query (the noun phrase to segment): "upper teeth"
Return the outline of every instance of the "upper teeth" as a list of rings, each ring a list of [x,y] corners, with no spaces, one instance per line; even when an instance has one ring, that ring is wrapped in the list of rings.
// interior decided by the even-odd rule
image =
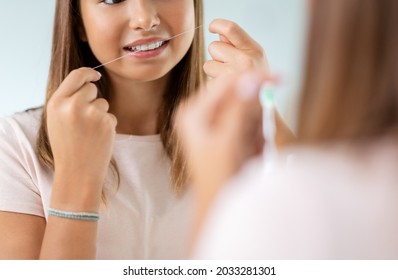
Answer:
[[[164,41],[158,41],[160,42],[150,43],[152,44],[139,45],[132,47],[129,48],[130,51],[145,51],[152,50],[156,49],[160,47],[164,44]]]

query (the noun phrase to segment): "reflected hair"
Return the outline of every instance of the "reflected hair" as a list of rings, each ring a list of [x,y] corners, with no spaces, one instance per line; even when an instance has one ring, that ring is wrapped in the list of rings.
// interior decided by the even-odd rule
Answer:
[[[391,133],[397,133],[398,121],[398,34],[396,30],[398,24],[398,0],[319,0],[313,2],[313,9],[307,58],[307,62],[299,112],[298,129],[298,137],[301,142],[308,144],[336,141],[355,141],[372,139]]]

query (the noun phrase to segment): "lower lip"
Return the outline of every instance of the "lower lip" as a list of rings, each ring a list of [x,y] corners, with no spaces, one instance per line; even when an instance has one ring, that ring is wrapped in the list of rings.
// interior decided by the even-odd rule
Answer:
[[[133,57],[139,59],[145,59],[154,58],[160,55],[167,47],[169,43],[170,42],[165,42],[162,46],[156,49],[147,51],[138,51],[134,52],[126,51],[125,49],[125,52],[129,53],[131,57]]]

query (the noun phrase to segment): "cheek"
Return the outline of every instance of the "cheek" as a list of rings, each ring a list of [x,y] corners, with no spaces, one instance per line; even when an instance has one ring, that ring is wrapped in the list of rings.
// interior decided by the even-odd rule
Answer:
[[[85,25],[86,37],[91,49],[96,57],[101,62],[112,59],[118,55],[119,55],[119,45],[121,33],[117,31],[121,29],[118,25],[117,21],[109,17],[100,17],[92,15],[87,15],[83,18]]]
[[[173,9],[173,14],[169,15],[168,19],[166,20],[168,25],[171,27],[172,32],[171,36],[174,36],[184,32],[188,32],[172,40],[173,44],[171,45],[175,45],[176,51],[182,53],[184,55],[188,50],[193,40],[194,35],[196,31],[195,27],[195,14],[194,5],[192,0],[186,0],[178,2],[181,4]]]
[[[193,0],[171,0],[159,6],[159,11],[161,18],[164,24],[169,26],[175,34],[179,33],[188,29],[195,24],[195,11],[194,4]]]
[[[194,6],[193,1],[181,1],[184,3],[178,2],[181,4],[174,8],[176,15],[171,19],[178,22],[181,26],[185,26],[185,28],[193,27],[195,23],[195,10]]]

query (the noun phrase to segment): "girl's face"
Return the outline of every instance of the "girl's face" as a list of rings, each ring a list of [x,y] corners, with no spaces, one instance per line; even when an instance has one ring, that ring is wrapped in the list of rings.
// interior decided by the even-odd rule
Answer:
[[[108,73],[132,80],[141,81],[150,81],[158,79],[164,76],[177,65],[187,52],[193,40],[195,24],[194,0],[82,0],[80,4],[84,29],[81,33],[81,39],[87,41],[96,58],[103,64],[127,54],[131,55],[106,66]],[[169,41],[163,42],[163,40],[188,30],[192,31]]]

